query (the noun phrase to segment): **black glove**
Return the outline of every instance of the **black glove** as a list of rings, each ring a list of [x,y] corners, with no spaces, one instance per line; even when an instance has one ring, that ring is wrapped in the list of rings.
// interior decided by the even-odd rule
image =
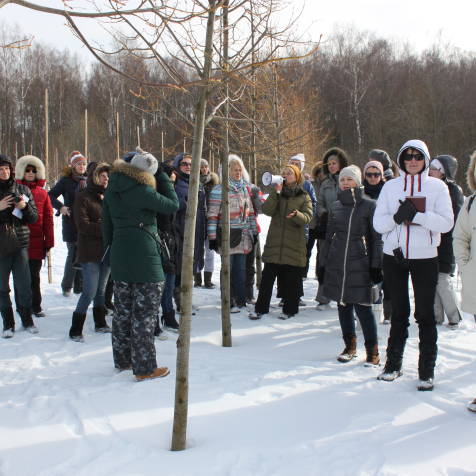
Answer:
[[[383,280],[382,268],[370,268],[370,275],[371,281],[375,284],[381,283]]]
[[[324,280],[325,274],[325,267],[318,267],[317,274],[319,284],[322,284]]]
[[[209,240],[209,249],[214,251],[217,252],[218,252],[218,245],[217,240]]]
[[[259,236],[258,234],[254,234],[253,237],[253,245],[256,245],[257,244],[259,240]]]
[[[394,221],[399,225],[405,221],[411,222],[416,214],[417,210],[411,201],[407,199],[404,201],[399,200],[400,205],[396,213],[393,217]]]

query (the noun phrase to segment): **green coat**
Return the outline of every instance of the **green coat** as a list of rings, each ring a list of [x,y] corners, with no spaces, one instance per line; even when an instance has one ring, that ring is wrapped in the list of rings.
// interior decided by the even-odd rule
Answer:
[[[273,190],[269,195],[262,208],[264,214],[272,217],[262,257],[263,262],[278,264],[283,264],[301,267],[306,267],[306,248],[305,225],[310,223],[313,215],[312,203],[310,197],[302,188],[302,186],[298,186],[294,191],[291,191],[291,196],[286,196],[286,186],[280,194]],[[285,218],[294,210],[298,210],[297,214],[292,218]]]
[[[171,182],[167,175],[162,172],[157,179],[161,181],[162,195],[156,191],[156,180],[152,175],[128,164],[121,160],[117,160],[114,164],[104,199],[103,210],[103,229],[104,247],[110,246],[110,253],[111,275],[113,280],[131,283],[159,282],[164,280],[164,276],[158,243],[151,235],[157,235],[157,228],[156,219],[157,213],[170,214],[178,210],[178,200]],[[143,230],[138,226],[143,223]]]

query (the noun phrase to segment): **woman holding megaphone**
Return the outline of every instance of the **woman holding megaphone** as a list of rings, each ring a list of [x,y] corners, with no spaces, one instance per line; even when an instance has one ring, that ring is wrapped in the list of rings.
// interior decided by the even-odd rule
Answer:
[[[306,263],[306,248],[305,225],[310,222],[313,214],[311,199],[302,186],[304,179],[299,168],[293,165],[287,165],[282,172],[282,181],[273,176],[269,183],[274,183],[274,188],[263,205],[263,213],[271,217],[271,221],[262,257],[264,264],[258,298],[255,307],[255,311],[250,313],[249,318],[253,320],[260,319],[263,315],[268,313],[275,279],[279,276],[285,282],[283,300],[284,304],[280,318],[287,319],[298,313],[299,294],[302,269]]]

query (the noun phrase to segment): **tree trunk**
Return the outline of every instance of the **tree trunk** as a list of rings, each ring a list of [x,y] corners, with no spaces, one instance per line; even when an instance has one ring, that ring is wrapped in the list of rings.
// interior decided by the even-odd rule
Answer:
[[[185,226],[185,233],[182,258],[181,305],[182,312],[180,321],[179,336],[177,342],[177,353],[175,399],[173,430],[171,450],[176,451],[184,450],[186,446],[186,440],[188,409],[189,357],[193,282],[193,265],[196,215],[197,210],[200,168],[200,161],[202,153],[206,111],[210,88],[208,81],[211,71],[213,48],[213,40],[216,0],[209,0],[209,5],[204,56],[203,78],[206,82],[202,89],[197,103],[193,137],[192,154],[192,163]]]

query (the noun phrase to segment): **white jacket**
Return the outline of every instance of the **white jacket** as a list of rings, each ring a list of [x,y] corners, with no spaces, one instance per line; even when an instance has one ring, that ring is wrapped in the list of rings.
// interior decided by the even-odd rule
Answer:
[[[393,250],[400,247],[407,259],[421,259],[437,257],[437,248],[440,243],[440,234],[450,231],[454,223],[452,206],[448,188],[443,181],[429,176],[428,171],[430,156],[426,144],[419,140],[410,140],[403,145],[398,153],[397,160],[401,175],[385,184],[379,196],[373,222],[374,227],[377,232],[381,233],[384,244],[384,253],[393,256]],[[421,196],[426,197],[426,208],[424,213],[417,212],[412,222],[416,224],[396,224],[393,217],[400,205],[400,200],[404,201],[406,196]],[[414,176],[406,174],[401,153],[409,147],[420,151],[425,156],[425,167],[422,172]]]

